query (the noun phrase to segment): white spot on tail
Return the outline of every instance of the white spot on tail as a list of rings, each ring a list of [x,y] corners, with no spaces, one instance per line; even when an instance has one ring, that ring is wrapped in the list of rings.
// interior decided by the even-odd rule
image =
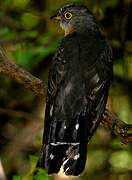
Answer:
[[[81,144],[79,142],[75,143],[62,142],[57,142],[55,143],[51,143],[49,144],[53,146],[66,145],[71,145],[75,146]]]
[[[51,152],[50,157],[50,159],[54,159],[54,156]]]
[[[79,159],[80,155],[81,154],[78,154],[74,156],[74,160],[75,160]]]
[[[64,129],[66,129],[66,126],[64,126]]]
[[[75,127],[77,131],[79,128],[79,124],[78,125],[77,123]]]
[[[50,116],[54,115],[53,114],[53,106],[52,104],[50,111]]]
[[[65,171],[66,173],[69,169],[69,166]]]
[[[70,159],[66,159],[63,163],[61,167],[59,172],[62,174],[65,174],[64,170],[64,166],[68,161]]]

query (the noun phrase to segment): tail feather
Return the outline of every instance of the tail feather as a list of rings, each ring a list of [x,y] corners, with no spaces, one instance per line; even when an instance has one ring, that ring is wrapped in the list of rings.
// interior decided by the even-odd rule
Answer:
[[[108,91],[107,84],[102,84],[102,86],[99,86],[98,90],[95,94],[95,100],[91,102],[89,101],[88,107],[85,112],[81,114],[70,121],[66,121],[67,123],[67,127],[66,129],[64,123],[63,119],[57,121],[56,118],[52,119],[51,117],[50,121],[46,118],[45,128],[42,148],[40,162],[38,163],[38,167],[44,168],[47,172],[49,174],[56,174],[60,171],[65,174],[68,175],[77,176],[82,173],[85,167],[86,158],[87,150],[87,143],[89,142],[93,135],[101,119],[106,103],[108,95]]]
[[[86,157],[87,147],[87,143],[82,143],[84,144],[72,145],[68,145],[70,144],[64,145],[45,145],[47,146],[43,149],[43,153],[40,162],[38,163],[38,167],[40,167],[46,169],[47,173],[50,174],[55,174],[59,172],[68,175],[77,176],[80,174],[81,174],[85,167]]]
[[[47,145],[42,148],[42,152],[40,160],[37,166],[37,167],[44,168],[47,172],[47,174],[57,174],[60,170],[61,165],[63,164],[63,160],[65,156],[67,148],[67,145],[55,146],[49,144]]]
[[[72,175],[77,176],[82,173],[83,169],[84,171],[86,161],[87,147],[87,143],[81,143],[81,144],[74,146],[69,146],[69,147],[66,153],[67,153],[67,157],[68,161],[65,163],[64,167],[64,171],[66,175]]]

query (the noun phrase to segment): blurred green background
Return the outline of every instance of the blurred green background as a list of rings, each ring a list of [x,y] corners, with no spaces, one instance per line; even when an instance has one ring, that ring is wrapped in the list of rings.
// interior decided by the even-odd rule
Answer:
[[[117,114],[119,118],[132,125],[131,108],[132,110],[132,27],[131,23],[132,17],[132,0],[68,0],[70,1],[62,0],[0,0],[0,44],[4,49],[10,60],[24,68],[34,75],[47,82],[48,72],[53,56],[59,41],[64,36],[63,32],[55,22],[51,21],[49,17],[64,4],[71,2],[80,2],[85,4],[93,11],[97,18],[102,32],[109,40],[114,52],[114,79],[110,90],[110,94],[107,106],[113,112]],[[45,99],[36,97],[32,92],[26,90],[11,79],[0,74],[0,158],[7,179],[12,180],[29,180],[33,178],[33,171],[40,152],[43,129],[43,121],[45,105]],[[84,180],[132,180],[132,144],[122,146],[118,138],[106,129],[100,126],[88,146],[87,164],[84,173],[77,179]],[[36,180],[46,180],[54,179],[59,180],[60,177],[47,177],[45,172],[41,168],[39,174],[35,176]],[[0,176],[0,180],[5,180],[4,177]]]

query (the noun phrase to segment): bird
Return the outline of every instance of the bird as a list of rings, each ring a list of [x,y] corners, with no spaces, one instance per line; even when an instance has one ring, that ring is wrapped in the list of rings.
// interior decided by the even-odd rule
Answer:
[[[40,158],[37,167],[44,168],[48,174],[56,174],[60,172],[66,175],[73,176],[79,176],[83,171],[85,167],[87,155],[87,147],[89,142],[101,121],[103,114],[105,110],[109,92],[110,84],[113,77],[113,54],[112,49],[108,41],[101,32],[97,21],[94,14],[92,12],[87,6],[81,4],[73,3],[71,4],[67,4],[60,8],[58,12],[50,18],[52,19],[56,19],[60,26],[65,31],[65,35],[62,39],[53,58],[51,67],[49,72],[45,115],[43,139]]]

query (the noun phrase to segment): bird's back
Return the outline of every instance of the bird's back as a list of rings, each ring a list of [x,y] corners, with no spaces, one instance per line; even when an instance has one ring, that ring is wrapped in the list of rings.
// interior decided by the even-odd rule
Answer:
[[[108,43],[103,36],[99,33],[95,33],[88,31],[81,34],[74,32],[63,39],[55,56],[51,70],[49,76],[48,93],[45,118],[45,128],[42,151],[42,155],[41,160],[39,166],[45,168],[49,174],[56,173],[63,167],[63,171],[68,175],[77,175],[81,173],[85,166],[87,146],[88,141],[90,140],[98,125],[100,121],[106,105],[111,76],[112,78],[112,52],[110,47]]]

